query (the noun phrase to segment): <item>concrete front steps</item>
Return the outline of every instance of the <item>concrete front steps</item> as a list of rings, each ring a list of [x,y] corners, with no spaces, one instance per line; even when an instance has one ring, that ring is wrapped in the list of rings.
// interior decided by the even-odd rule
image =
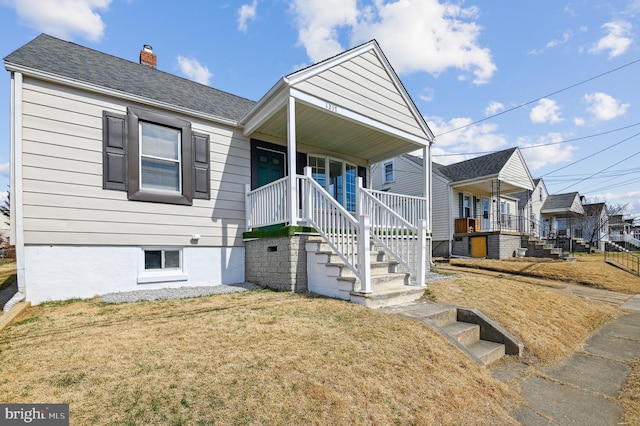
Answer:
[[[409,272],[400,271],[398,261],[388,259],[388,255],[382,250],[372,245],[371,250],[371,271],[372,293],[362,293],[360,281],[326,242],[319,238],[309,240],[306,245],[307,259],[308,288],[310,292],[349,301],[369,307],[376,308],[404,303],[417,300],[424,294],[425,288],[410,285],[411,279]]]
[[[439,333],[458,347],[480,365],[486,366],[502,358],[505,354],[521,356],[524,346],[521,342],[504,329],[480,312],[474,309],[460,307],[423,301],[416,301],[400,305],[382,308],[381,311],[401,315],[427,323]]]
[[[526,254],[527,257],[533,257],[544,258],[559,259],[563,259],[563,250],[552,245],[534,236],[527,235],[523,235],[521,239],[521,247],[527,249]]]

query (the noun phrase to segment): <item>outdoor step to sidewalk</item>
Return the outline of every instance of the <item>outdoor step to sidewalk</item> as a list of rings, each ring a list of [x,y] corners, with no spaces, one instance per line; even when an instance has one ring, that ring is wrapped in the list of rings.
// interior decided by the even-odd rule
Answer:
[[[445,332],[450,336],[463,345],[467,347],[477,342],[480,338],[480,325],[462,322],[455,321],[457,322],[442,327]]]
[[[505,354],[505,345],[503,344],[488,341],[484,340],[479,340],[471,345],[465,346],[467,350],[484,363],[484,365],[488,365],[503,357]]]

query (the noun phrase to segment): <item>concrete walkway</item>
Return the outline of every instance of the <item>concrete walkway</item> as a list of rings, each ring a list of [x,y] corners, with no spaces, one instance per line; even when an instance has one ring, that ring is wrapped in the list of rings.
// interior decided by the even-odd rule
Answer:
[[[640,357],[640,294],[631,298],[620,307],[628,312],[602,327],[587,340],[582,351],[577,352],[558,367],[544,370],[537,375],[526,379],[521,384],[521,394],[526,403],[512,416],[522,424],[527,426],[548,425],[618,425],[624,411],[617,401],[630,369],[629,361]],[[518,369],[518,363],[499,366],[492,370],[492,376],[507,381],[514,378],[514,370]]]

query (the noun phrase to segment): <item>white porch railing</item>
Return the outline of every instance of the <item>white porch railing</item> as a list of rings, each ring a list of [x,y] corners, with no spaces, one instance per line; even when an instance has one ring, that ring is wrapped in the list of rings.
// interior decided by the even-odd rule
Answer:
[[[411,196],[387,192],[368,189],[363,188],[370,196],[374,197],[387,207],[411,224],[417,224],[421,220],[427,218],[427,199],[422,197]]]
[[[301,217],[316,230],[359,279],[361,283],[360,292],[367,293],[372,293],[370,274],[369,219],[362,215],[358,221],[322,187],[311,177],[311,168],[305,168],[305,176],[298,176],[298,185],[302,190],[303,207]]]
[[[423,286],[426,266],[426,219],[415,220],[419,225],[414,225],[407,220],[391,206],[386,206],[379,197],[380,193],[364,189],[359,182],[358,201],[360,215],[371,217],[371,237],[384,248],[387,253],[391,255],[408,269],[416,280],[416,284]],[[396,202],[395,207],[401,206],[406,207],[404,212],[409,216],[417,219],[420,216],[415,216],[419,210],[419,200],[411,197],[404,200],[402,195],[390,194],[387,200]]]
[[[624,241],[630,244],[636,246],[634,247],[640,248],[640,240],[630,235],[625,233],[626,234],[623,234]]]
[[[368,190],[363,188],[359,179],[356,197],[357,218],[349,212],[311,177],[311,168],[305,168],[305,176],[296,175],[296,184],[302,201],[301,205],[300,220],[315,229],[360,280],[362,293],[371,293],[370,264],[370,237],[382,246],[389,254],[406,267],[415,278],[415,284],[425,286],[426,260],[427,256],[426,237],[426,219],[427,200],[419,197],[413,197]],[[292,223],[288,216],[287,177],[251,191],[247,185],[246,192],[246,214],[247,230],[282,223]]]
[[[246,229],[249,230],[255,228],[290,222],[288,215],[287,177],[285,177],[251,191],[250,186],[246,185],[245,209],[246,219]]]

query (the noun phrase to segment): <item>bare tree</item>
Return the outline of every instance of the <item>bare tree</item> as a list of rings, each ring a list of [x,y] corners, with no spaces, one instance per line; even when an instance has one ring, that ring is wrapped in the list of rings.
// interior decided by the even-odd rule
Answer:
[[[603,236],[609,234],[609,227],[614,224],[611,218],[615,216],[621,217],[627,208],[627,204],[611,204],[604,202],[597,202],[583,205],[585,213],[582,218],[581,223],[583,238],[588,245],[589,249],[599,242]]]
[[[0,211],[7,219],[8,220],[4,222],[8,225],[10,225],[10,191],[11,190],[7,191],[7,197],[5,200],[4,205],[0,206]]]

